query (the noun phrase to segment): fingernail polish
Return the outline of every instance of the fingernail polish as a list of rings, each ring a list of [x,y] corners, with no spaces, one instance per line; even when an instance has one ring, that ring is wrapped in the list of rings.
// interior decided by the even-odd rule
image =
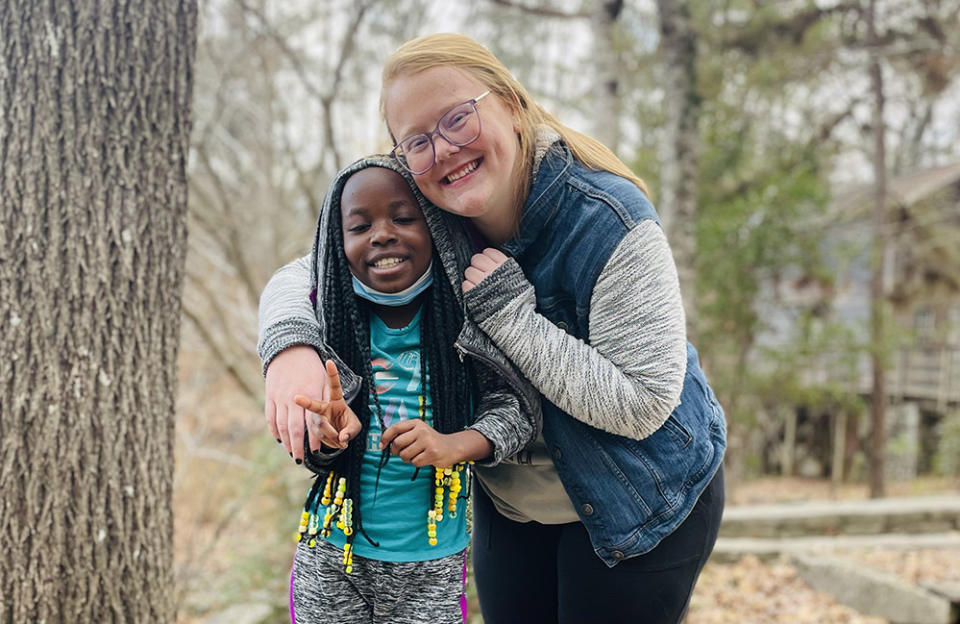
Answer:
[[[276,439],[277,443],[278,443],[282,444],[282,440],[279,438]]]
[[[292,459],[293,457],[293,456],[292,452],[288,452],[289,455]]]
[[[301,465],[303,463],[301,459],[296,459],[295,462],[297,465]]]

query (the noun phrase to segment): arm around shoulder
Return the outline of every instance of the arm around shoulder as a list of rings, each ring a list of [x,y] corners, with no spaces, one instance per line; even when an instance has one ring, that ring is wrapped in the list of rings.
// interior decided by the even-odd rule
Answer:
[[[258,353],[262,361],[262,371],[265,376],[273,359],[281,352],[294,345],[310,345],[322,353],[325,349],[321,339],[320,328],[310,300],[311,280],[310,266],[311,256],[307,255],[291,262],[275,272],[265,287],[260,297],[258,321]]]

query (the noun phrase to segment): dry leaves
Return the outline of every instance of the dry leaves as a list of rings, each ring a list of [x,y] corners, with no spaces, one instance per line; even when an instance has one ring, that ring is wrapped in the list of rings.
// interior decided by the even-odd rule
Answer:
[[[863,615],[839,603],[830,595],[815,591],[798,578],[796,571],[785,559],[764,563],[753,556],[745,556],[734,564],[708,563],[702,573],[692,598],[686,624],[726,624],[730,623],[781,624],[887,624],[885,619]]]

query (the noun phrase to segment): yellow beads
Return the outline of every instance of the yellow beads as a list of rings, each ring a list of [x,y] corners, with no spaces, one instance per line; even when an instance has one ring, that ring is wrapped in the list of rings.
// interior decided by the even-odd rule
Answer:
[[[473,462],[461,462],[454,466],[442,467],[435,467],[433,507],[428,511],[428,543],[432,546],[437,544],[437,537],[436,524],[444,519],[444,488],[447,487],[447,509],[451,518],[456,518],[459,495],[462,490],[461,471],[467,471],[465,479],[469,479],[469,467]]]
[[[428,543],[432,546],[437,545],[436,532],[437,512],[433,509],[428,510]]]
[[[331,471],[326,480],[324,489],[321,501],[321,504],[325,505],[329,505],[331,501],[331,487],[332,481],[334,477],[334,473]]]
[[[342,505],[345,493],[346,493],[346,478],[341,476],[338,482],[336,493],[334,500],[334,504],[338,507]]]
[[[451,517],[455,518],[457,511],[457,501],[461,489],[460,474],[459,469],[455,470],[452,470],[450,475],[449,496],[449,502],[448,507]]]

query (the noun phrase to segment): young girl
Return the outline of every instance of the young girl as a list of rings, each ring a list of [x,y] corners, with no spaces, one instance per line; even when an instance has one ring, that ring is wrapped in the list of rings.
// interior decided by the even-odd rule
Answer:
[[[422,197],[394,161],[373,157],[349,166],[330,187],[314,248],[315,306],[327,351],[341,362],[325,361],[331,390],[328,403],[299,396],[296,403],[312,412],[309,426],[326,447],[305,456],[305,464],[319,475],[307,497],[297,535],[299,541],[291,584],[291,608],[296,622],[462,622],[465,616],[463,591],[466,547],[465,499],[469,488],[469,466],[475,459],[492,463],[515,453],[536,436],[537,423],[521,414],[521,398],[494,377],[514,383],[522,391],[519,378],[479,332],[466,330],[456,281],[459,270],[451,253],[444,262],[432,244]],[[464,352],[495,366],[473,377],[473,360],[457,359]],[[486,391],[477,396],[478,381]]]

